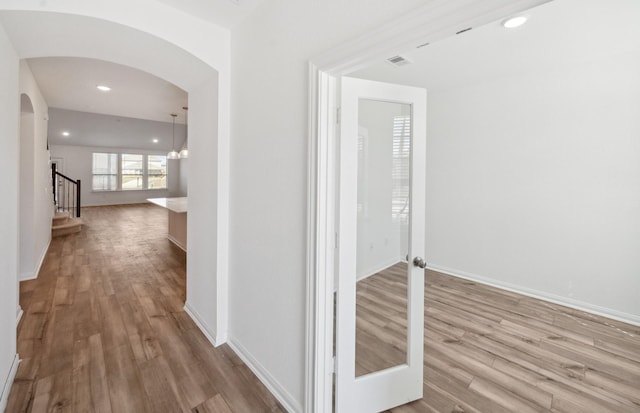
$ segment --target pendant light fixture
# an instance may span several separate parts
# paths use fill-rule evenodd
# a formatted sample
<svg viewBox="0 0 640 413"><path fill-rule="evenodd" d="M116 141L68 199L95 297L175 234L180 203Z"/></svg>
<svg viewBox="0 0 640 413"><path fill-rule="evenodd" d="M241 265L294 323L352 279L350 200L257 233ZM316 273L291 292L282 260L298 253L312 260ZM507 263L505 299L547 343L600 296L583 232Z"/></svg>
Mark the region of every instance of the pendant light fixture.
<svg viewBox="0 0 640 413"><path fill-rule="evenodd" d="M167 158L170 159L179 159L179 153L174 149L175 145L175 122L177 115L177 114L172 113L171 115L173 118L173 125L172 144L171 151L168 153Z"/></svg>
<svg viewBox="0 0 640 413"><path fill-rule="evenodd" d="M185 111L185 140L182 149L179 154L180 159L187 159L188 157L188 146L187 148L188 130L187 113L188 107L186 106L181 108Z"/></svg>

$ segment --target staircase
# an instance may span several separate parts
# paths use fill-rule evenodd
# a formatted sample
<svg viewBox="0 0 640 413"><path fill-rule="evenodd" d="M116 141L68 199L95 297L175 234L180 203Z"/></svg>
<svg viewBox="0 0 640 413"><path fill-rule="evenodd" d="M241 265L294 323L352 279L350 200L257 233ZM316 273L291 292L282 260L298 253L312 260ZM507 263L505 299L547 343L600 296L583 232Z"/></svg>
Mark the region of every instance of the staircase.
<svg viewBox="0 0 640 413"><path fill-rule="evenodd" d="M80 179L74 180L62 174L56 170L56 164L51 164L52 170L52 184L53 188L54 216L52 219L52 237L57 237L80 232L82 228L82 222L80 218L81 204L81 183Z"/></svg>
<svg viewBox="0 0 640 413"><path fill-rule="evenodd" d="M52 220L52 237L56 237L76 233L81 231L82 227L82 220L78 218L71 218L68 211L63 212L56 212Z"/></svg>

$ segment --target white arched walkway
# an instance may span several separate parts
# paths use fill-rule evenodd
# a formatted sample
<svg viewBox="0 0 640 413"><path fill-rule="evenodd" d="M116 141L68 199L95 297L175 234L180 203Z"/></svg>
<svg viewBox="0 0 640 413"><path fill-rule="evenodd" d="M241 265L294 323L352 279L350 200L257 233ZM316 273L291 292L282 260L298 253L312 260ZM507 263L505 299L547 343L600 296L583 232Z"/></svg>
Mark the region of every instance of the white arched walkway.
<svg viewBox="0 0 640 413"><path fill-rule="evenodd" d="M189 132L190 154L188 175L190 180L188 236L187 309L211 341L218 345L226 342L227 326L227 288L229 92L229 34L226 30L168 8L157 2L138 2L134 5L120 1L110 2L108 6L67 3L50 8L31 1L0 3L0 50L8 74L0 77L0 90L16 90L15 70L20 59L51 56L87 57L109 61L143 70L177 85L189 93L190 119ZM0 308L0 377L11 376L6 360L14 360L15 350L15 314L8 315ZM0 138L9 158L19 159L19 122L0 124ZM19 162L0 164L0 174L19 177ZM17 246L0 252L0 260L18 263ZM10 108L19 97L2 93L0 106ZM18 229L16 225L7 229L6 238L18 241ZM18 209L10 205L5 210L15 221L19 221ZM18 193L18 182L8 182L7 194ZM13 286L17 280L5 280Z"/></svg>

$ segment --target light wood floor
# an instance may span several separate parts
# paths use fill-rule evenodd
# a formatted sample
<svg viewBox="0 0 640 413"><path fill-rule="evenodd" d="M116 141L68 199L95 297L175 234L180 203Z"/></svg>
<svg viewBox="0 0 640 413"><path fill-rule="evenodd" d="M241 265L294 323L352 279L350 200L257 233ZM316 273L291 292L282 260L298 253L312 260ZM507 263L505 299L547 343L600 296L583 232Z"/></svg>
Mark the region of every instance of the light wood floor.
<svg viewBox="0 0 640 413"><path fill-rule="evenodd" d="M7 412L112 412L116 413L207 412L282 412L283 408L227 345L214 349L183 310L185 295L185 253L166 240L167 210L155 206L145 204L132 206L84 208L83 213L84 228L81 233L53 239L38 279L21 283L20 302L25 312L18 330L18 350L22 361L10 394Z"/></svg>
<svg viewBox="0 0 640 413"><path fill-rule="evenodd" d="M81 233L54 239L38 279L22 283L20 301L25 312L18 333L18 348L22 361L10 395L7 412L280 412L284 409L226 345L214 350L183 310L185 288L185 254L166 240L166 210L150 205L86 208L83 212L86 225ZM392 410L396 412L640 412L640 328L429 271L425 288L425 332L424 399ZM405 309L401 271L373 276L358 285L358 331L360 355L358 368L361 374L398 363L404 355L402 313ZM377 336L388 344L370 345ZM374 351L387 348L388 359Z"/></svg>
<svg viewBox="0 0 640 413"><path fill-rule="evenodd" d="M425 287L424 396L422 400L393 409L392 412L519 412L640 412L640 327L630 325L427 270ZM357 343L357 352L362 354L359 366L362 372L373 371L396 364L405 357L402 345L385 354L372 350L371 340L388 341L392 335L395 343L399 338L389 332L402 331L406 310L402 284L406 282L399 267L358 282L358 327L367 331L359 336L367 338Z"/></svg>

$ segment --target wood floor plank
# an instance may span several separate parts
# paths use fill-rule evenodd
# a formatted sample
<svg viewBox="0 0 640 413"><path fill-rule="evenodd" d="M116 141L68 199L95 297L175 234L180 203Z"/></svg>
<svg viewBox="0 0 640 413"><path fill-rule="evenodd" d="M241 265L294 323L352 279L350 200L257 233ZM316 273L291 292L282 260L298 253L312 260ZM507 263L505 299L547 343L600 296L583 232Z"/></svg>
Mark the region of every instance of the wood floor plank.
<svg viewBox="0 0 640 413"><path fill-rule="evenodd" d="M73 388L73 410L77 412L91 412L92 407L90 369L90 346L88 338L79 339L74 342L73 365L72 379L71 381Z"/></svg>
<svg viewBox="0 0 640 413"><path fill-rule="evenodd" d="M104 354L101 337L98 333L89 337L90 359L89 358L90 369L90 378L91 396L94 413L109 413L112 411L107 376Z"/></svg>
<svg viewBox="0 0 640 413"><path fill-rule="evenodd" d="M131 350L127 344L123 344L104 351L105 359L106 373L108 384L110 401L113 411L118 412L153 412L148 409L149 401L143 389L141 372L137 369Z"/></svg>
<svg viewBox="0 0 640 413"><path fill-rule="evenodd" d="M73 366L73 310L66 306L58 306L52 312L51 321L46 328L43 340L43 353L40 361L40 365L38 375L42 377L52 375L62 371L70 371Z"/></svg>
<svg viewBox="0 0 640 413"><path fill-rule="evenodd" d="M216 395L193 409L192 412L195 413L232 413L232 411L224 399L221 395Z"/></svg>
<svg viewBox="0 0 640 413"><path fill-rule="evenodd" d="M173 374L167 364L163 362L163 358L159 357L144 361L140 367L142 382L150 404L149 410L152 412L182 412L189 413L190 411L175 381Z"/></svg>
<svg viewBox="0 0 640 413"><path fill-rule="evenodd" d="M632 406L635 406L640 412L640 382L631 384L626 383L615 377L599 372L591 370L587 370L585 373L585 382L591 385L606 391L609 395L618 394L627 399L627 403Z"/></svg>
<svg viewBox="0 0 640 413"><path fill-rule="evenodd" d="M102 321L101 335L103 346L106 351L111 350L113 348L128 344L128 338L121 311L115 295L108 295L103 297L98 298L99 307L102 314L101 323Z"/></svg>
<svg viewBox="0 0 640 413"><path fill-rule="evenodd" d="M189 369L189 373L181 376L174 372L178 387L176 391L180 392L189 407L197 406L218 393L218 392L214 385L205 373L204 368L201 364L192 364ZM168 363L163 359L165 363Z"/></svg>
<svg viewBox="0 0 640 413"><path fill-rule="evenodd" d="M36 381L35 395L31 412L38 412L73 413L73 400L72 371L70 369L40 379Z"/></svg>

